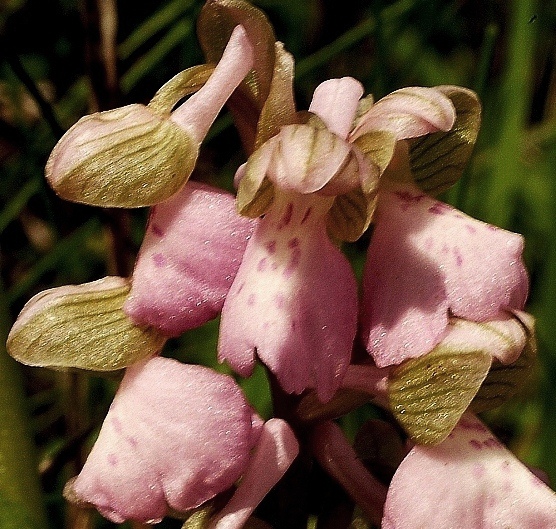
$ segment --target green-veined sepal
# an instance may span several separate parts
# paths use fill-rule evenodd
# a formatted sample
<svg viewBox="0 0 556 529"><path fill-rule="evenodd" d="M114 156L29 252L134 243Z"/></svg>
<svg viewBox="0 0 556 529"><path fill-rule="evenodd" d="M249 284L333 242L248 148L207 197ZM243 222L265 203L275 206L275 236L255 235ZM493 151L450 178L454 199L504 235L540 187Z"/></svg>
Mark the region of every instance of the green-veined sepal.
<svg viewBox="0 0 556 529"><path fill-rule="evenodd" d="M451 130L447 132L438 132L409 140L410 165L415 181L420 188L429 194L436 195L452 186L460 177L471 155L479 130L481 118L481 106L476 94L470 90L455 86L437 86L436 89L444 93L452 102L456 111L456 120Z"/></svg>
<svg viewBox="0 0 556 529"><path fill-rule="evenodd" d="M167 339L153 328L137 327L121 309L130 291L129 280L117 277L106 277L100 280L80 285L69 285L48 290L36 295L25 305L9 335L7 343L8 352L17 360L27 365L58 368L75 368L94 371L110 371L124 368L159 351Z"/></svg>
<svg viewBox="0 0 556 529"><path fill-rule="evenodd" d="M521 325L525 336L525 345L517 359L509 363L503 363L496 359L491 366L489 373L471 404L471 409L476 413L493 409L501 405L517 394L530 379L534 368L537 350L534 319L531 315L520 311L515 311L515 321Z"/></svg>
<svg viewBox="0 0 556 529"><path fill-rule="evenodd" d="M187 181L195 165L199 147L190 135L169 119L142 105L133 104L127 106L86 116L82 118L67 131L54 148L46 164L46 178L56 193L66 200L102 207L122 207L129 208L149 206L165 200L177 192Z"/></svg>

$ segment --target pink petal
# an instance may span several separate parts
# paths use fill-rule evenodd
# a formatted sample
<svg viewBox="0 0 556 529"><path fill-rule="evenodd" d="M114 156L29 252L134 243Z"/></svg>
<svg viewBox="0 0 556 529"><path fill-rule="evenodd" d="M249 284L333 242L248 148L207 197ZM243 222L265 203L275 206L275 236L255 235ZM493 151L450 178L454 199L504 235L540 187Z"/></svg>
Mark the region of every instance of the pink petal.
<svg viewBox="0 0 556 529"><path fill-rule="evenodd" d="M185 365L171 359L157 357L128 369L101 429L99 436L81 472L73 484L73 492L80 500L92 504L107 518L117 523L130 519L145 522L157 521L164 517L169 507L181 512L196 507L232 485L241 475L248 464L251 450L261 429L253 426L253 411L232 378L201 366Z"/></svg>
<svg viewBox="0 0 556 529"><path fill-rule="evenodd" d="M372 130L385 130L394 133L398 140L412 138L438 131L447 131L451 129L455 121L456 115L454 107L450 99L439 90L434 88L416 87L408 87L393 92L376 102L361 118L351 135L352 140Z"/></svg>
<svg viewBox="0 0 556 529"><path fill-rule="evenodd" d="M351 129L356 113L359 100L363 94L363 88L360 82L350 77L346 77L339 79L331 79L323 82L316 88L310 105L309 110L320 117L325 123L330 131L344 139L346 139Z"/></svg>
<svg viewBox="0 0 556 529"><path fill-rule="evenodd" d="M258 443L236 491L231 499L221 512L211 521L207 529L241 529L254 510L266 495L285 473L299 452L299 445L292 430L286 422L280 419L270 419L263 427Z"/></svg>
<svg viewBox="0 0 556 529"><path fill-rule="evenodd" d="M176 336L189 329L197 327L217 316L221 309L226 295L233 281L255 222L238 215L235 210L233 195L190 180L180 192L152 209L147 230L134 271L131 292L124 306L125 311L137 325L152 325L169 336Z"/></svg>
<svg viewBox="0 0 556 529"><path fill-rule="evenodd" d="M420 529L425 527L439 529L469 528L480 529L510 528L515 529L553 529L556 525L556 495L546 485L515 458L475 416L466 413L447 439L439 445L433 447L415 446L398 468L388 491L382 529Z"/></svg>
<svg viewBox="0 0 556 529"><path fill-rule="evenodd" d="M357 299L357 287L349 264L343 255L329 241L325 231L322 207L327 210L330 204L327 199L280 195L282 202L278 204L276 199L271 209L257 227L247 248L241 266L222 310L218 359L227 361L235 371L244 376L252 372L256 354L270 368L286 391L300 394L306 387L314 387L322 401L331 398L348 366L356 327Z"/></svg>
<svg viewBox="0 0 556 529"><path fill-rule="evenodd" d="M198 92L194 94L172 114L171 119L188 132L200 143L206 135L210 127L225 103L253 66L253 48L243 26L236 26L231 35L220 61L208 81Z"/></svg>
<svg viewBox="0 0 556 529"><path fill-rule="evenodd" d="M480 322L498 318L504 308L521 309L525 303L528 287L527 277L521 257L523 242L521 236L502 230L473 219L454 209L425 195L416 189L407 187L381 193L376 218L376 226L369 250L364 279L362 326L368 349L379 367L400 363L404 359L417 357L429 351L440 341L447 326L449 312L458 317Z"/></svg>

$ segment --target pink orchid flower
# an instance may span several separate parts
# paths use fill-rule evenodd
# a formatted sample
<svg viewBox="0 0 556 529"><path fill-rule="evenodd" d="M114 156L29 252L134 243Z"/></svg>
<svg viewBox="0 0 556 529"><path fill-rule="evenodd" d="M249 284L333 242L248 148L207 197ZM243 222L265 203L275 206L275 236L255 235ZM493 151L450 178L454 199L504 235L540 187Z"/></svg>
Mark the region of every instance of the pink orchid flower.
<svg viewBox="0 0 556 529"><path fill-rule="evenodd" d="M322 401L331 398L348 366L356 328L357 306L357 286L348 261L328 238L326 226L328 213L333 203L337 185L335 180L345 178L356 185L361 172L366 179L371 174L361 155L359 159L346 139L361 93L361 86L354 79L345 79L331 89L337 96L336 105L322 103L329 95L331 84L323 85L316 92L310 111L319 106L320 118L332 124L331 130L304 125L285 126L253 155L245 170L247 175L252 170L258 182L268 178L274 186L274 201L257 226L247 246L242 263L223 307L219 344L219 359L227 361L235 371L244 376L251 374L256 355L269 367L287 392L300 393L308 387L315 387Z"/></svg>
<svg viewBox="0 0 556 529"><path fill-rule="evenodd" d="M309 111L317 115L323 123L282 126L278 134L262 145L238 173L239 187L257 188L267 179L273 187L273 200L254 232L235 280L223 307L219 346L219 359L227 361L239 374L248 375L252 371L256 354L269 368L287 392L300 393L307 388L315 388L321 400L329 400L339 386L349 364L356 329L357 291L355 280L349 264L329 238L327 232L335 222L334 211L336 197L347 197L356 190L361 190L372 204L381 169L358 145L357 140L376 130L404 139L439 130L449 130L454 121L454 108L449 99L440 92L426 88L410 88L393 93L366 110L360 101L363 91L361 84L352 78L328 80L317 87ZM396 120L390 119L396 110Z"/></svg>
<svg viewBox="0 0 556 529"><path fill-rule="evenodd" d="M504 319L509 312L523 309L528 291L528 279L522 258L523 240L521 236L478 221L443 203L428 196L411 183L388 182L381 191L374 220L375 226L369 249L364 276L361 327L368 350L379 367L398 364L404 360L421 356L434 348L444 337L451 316L478 322ZM407 154L400 148L397 162L403 172L409 173ZM387 183L388 171L384 176Z"/></svg>
<svg viewBox="0 0 556 529"><path fill-rule="evenodd" d="M185 512L199 506L232 486L243 475L242 481L232 498L231 506L225 507L222 515L229 521L213 527L240 528L262 498L281 477L297 455L298 445L292 431L284 421L274 419L264 424L255 413L232 378L201 366L187 365L171 359L156 357L128 368L93 448L80 474L68 484L66 494L70 500L95 506L102 515L116 523L130 520L155 524L170 512ZM260 468L264 466L265 472L261 475Z"/></svg>
<svg viewBox="0 0 556 529"><path fill-rule="evenodd" d="M556 526L556 494L512 455L474 415L467 413L445 441L433 447L415 446L409 453L398 468L391 482L386 499L382 529L419 529L425 527L440 529L464 528L489 529L508 527L515 529L550 529Z"/></svg>

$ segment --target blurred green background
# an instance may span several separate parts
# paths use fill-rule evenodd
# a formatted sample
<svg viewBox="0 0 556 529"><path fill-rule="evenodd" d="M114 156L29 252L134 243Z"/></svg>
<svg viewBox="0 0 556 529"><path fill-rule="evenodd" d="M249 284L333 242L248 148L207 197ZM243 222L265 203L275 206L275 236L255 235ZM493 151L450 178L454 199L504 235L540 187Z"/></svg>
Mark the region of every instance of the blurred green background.
<svg viewBox="0 0 556 529"><path fill-rule="evenodd" d="M556 1L523 0L341 0L261 0L253 2L267 13L279 38L297 59L296 96L299 108L307 108L314 87L326 78L350 75L359 79L376 99L401 86L456 84L476 89L483 103L483 123L475 153L466 174L444 198L477 218L524 234L532 288L528 310L537 317L540 365L521 395L487 418L497 433L526 463L543 468L556 484L556 144ZM101 210L60 201L44 183L43 164L61 133L86 113L134 102L146 103L164 82L182 69L203 62L195 32L195 21L202 2L195 0L144 1L123 0L0 0L0 333L3 338L24 303L38 291L63 284L85 282L108 275L129 275L143 232L147 211ZM92 521L66 511L60 496L64 482L76 472L110 402L117 380L15 366L2 356L0 383L8 393L0 401L0 427L13 433L0 435L0 466L6 465L18 437L17 425L29 429L28 439L34 439L50 527L112 527L97 516ZM238 138L225 116L216 121L193 177L229 188L234 170L244 159ZM27 516L23 510L38 511L30 484L15 486L0 483L0 528L41 527L41 514ZM170 344L168 354L210 364L214 364L217 324L213 323ZM262 414L270 411L264 376L260 373L245 388ZM34 466L26 452L33 449L22 445L14 457ZM355 266L360 264L362 253L355 250ZM22 496L25 507L13 508ZM14 475L28 472L16 466ZM163 527L179 527L171 522L164 522ZM18 397L23 387L25 399Z"/></svg>

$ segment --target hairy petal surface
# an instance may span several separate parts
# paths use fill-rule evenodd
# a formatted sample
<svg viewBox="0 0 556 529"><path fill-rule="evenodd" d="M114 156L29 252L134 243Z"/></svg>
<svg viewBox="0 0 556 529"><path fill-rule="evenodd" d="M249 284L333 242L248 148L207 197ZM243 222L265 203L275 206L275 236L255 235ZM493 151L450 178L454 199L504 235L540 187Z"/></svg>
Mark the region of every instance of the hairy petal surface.
<svg viewBox="0 0 556 529"><path fill-rule="evenodd" d="M388 491L382 529L419 529L433 527L437 529L467 528L482 529L550 529L556 526L556 495L545 484L514 457L474 415L467 413L444 442L434 447L415 446L397 469Z"/></svg>
<svg viewBox="0 0 556 529"><path fill-rule="evenodd" d="M158 357L135 365L128 369L101 429L99 436L81 472L71 485L70 497L95 506L101 514L117 524L129 519L150 523L161 520L170 508L181 512L196 507L232 485L241 475L249 462L250 452L260 433L260 421L231 377L217 373L205 367L182 364L175 360Z"/></svg>
<svg viewBox="0 0 556 529"><path fill-rule="evenodd" d="M244 376L252 372L256 354L270 368L286 391L300 394L306 387L316 387L320 400L328 400L337 388L348 365L356 327L357 301L357 287L349 263L327 237L323 217L330 204L330 199L302 197L292 194L280 194L279 198L257 227L249 243L236 278L223 306L219 345L219 359L227 361L235 371Z"/></svg>
<svg viewBox="0 0 556 529"><path fill-rule="evenodd" d="M505 308L523 309L528 290L528 281L522 258L523 240L521 236L494 227L471 218L447 205L433 199L414 188L408 186L381 193L376 218L376 226L369 250L364 279L362 326L368 350L379 367L397 364L406 359L418 357L432 349L442 338L447 326L450 313L457 317L479 322L496 319Z"/></svg>
<svg viewBox="0 0 556 529"><path fill-rule="evenodd" d="M176 336L217 316L221 309L226 295L233 281L256 221L241 217L235 212L234 197L230 194L196 182L189 182L179 193L152 209L146 233L134 271L131 291L123 309L136 324L154 326L168 336Z"/></svg>

